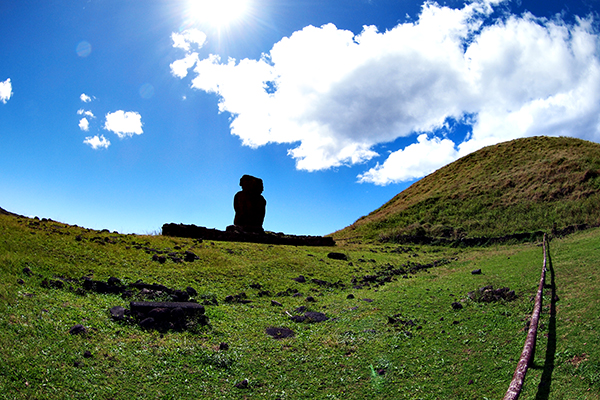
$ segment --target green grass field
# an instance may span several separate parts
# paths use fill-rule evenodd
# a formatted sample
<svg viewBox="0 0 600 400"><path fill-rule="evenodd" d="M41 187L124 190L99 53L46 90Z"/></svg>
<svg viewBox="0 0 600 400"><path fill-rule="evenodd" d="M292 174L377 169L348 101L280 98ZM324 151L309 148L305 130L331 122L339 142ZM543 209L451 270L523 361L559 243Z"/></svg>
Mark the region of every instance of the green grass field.
<svg viewBox="0 0 600 400"><path fill-rule="evenodd" d="M536 243L464 249L443 247L348 243L331 248L279 246L242 243L212 242L154 236L121 235L0 214L0 399L134 399L502 399L520 356L542 266L542 248ZM550 241L551 267L548 276L534 365L529 369L521 399L598 399L600 395L600 229L594 229ZM134 324L113 321L108 311L113 305L128 307L129 301L118 295L77 292L83 276L99 280L117 277L127 284L140 280L179 289L191 286L198 292L197 300L216 299L219 304L205 306L211 325L184 331L147 331ZM515 290L517 300L478 304L468 298L467 293L488 285ZM199 258L193 262L152 261L152 250L171 252L193 251ZM329 320L317 323L296 323L289 318L299 306L325 314ZM288 327L295 336L276 340L266 334L267 327ZM226 303L224 298L244 292L249 303ZM71 335L68 330L77 323L86 326L87 334ZM330 251L346 253L348 261L327 258ZM429 264L429 268L401 274L390 272ZM43 280L62 280L64 288L43 286ZM324 287L311 279L339 284ZM292 280L300 275L307 277L304 284ZM452 302L460 303L464 308L454 311ZM473 269L482 269L482 275L470 274ZM246 379L247 387L235 386Z"/></svg>

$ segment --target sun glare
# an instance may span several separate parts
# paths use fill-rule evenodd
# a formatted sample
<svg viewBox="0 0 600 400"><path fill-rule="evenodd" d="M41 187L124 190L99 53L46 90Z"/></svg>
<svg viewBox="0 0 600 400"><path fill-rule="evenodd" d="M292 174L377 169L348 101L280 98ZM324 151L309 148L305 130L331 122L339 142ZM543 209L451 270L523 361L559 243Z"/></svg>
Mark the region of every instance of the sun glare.
<svg viewBox="0 0 600 400"><path fill-rule="evenodd" d="M249 0L191 0L189 3L189 9L191 14L198 22L207 23L216 27L224 27L243 17L247 12Z"/></svg>

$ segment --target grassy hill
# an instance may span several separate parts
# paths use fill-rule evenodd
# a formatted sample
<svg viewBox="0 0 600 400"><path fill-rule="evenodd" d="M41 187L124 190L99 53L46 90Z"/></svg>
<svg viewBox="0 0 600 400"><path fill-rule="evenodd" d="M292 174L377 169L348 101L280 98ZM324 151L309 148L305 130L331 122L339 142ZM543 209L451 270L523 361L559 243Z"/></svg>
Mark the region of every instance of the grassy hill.
<svg viewBox="0 0 600 400"><path fill-rule="evenodd" d="M130 398L235 399L434 399L501 398L509 385L523 344L541 267L541 249L536 243L461 249L447 247L357 243L326 247L303 247L204 241L158 236L123 235L0 212L0 399ZM548 279L533 369L529 370L521 398L596 399L600 393L600 302L600 254L600 229L593 229L551 242L552 266ZM130 301L170 299L166 291L132 290L140 281L175 289L194 289L193 299L205 304L209 325L192 325L185 329L147 329L129 320L115 321L108 310L118 305L128 309ZM488 286L515 290L516 299L480 303L467 294ZM91 290L90 281L125 287L132 293ZM321 322L299 321L290 317L319 312L327 319ZM276 339L268 334L270 328L288 328L294 336ZM347 260L327 256L332 250L345 255ZM68 333L79 323L86 332ZM482 275L470 273L481 268Z"/></svg>
<svg viewBox="0 0 600 400"><path fill-rule="evenodd" d="M572 138L560 137L534 137L515 140L484 148L460 159L440 169L415 183L378 209L347 227L333 234L335 239L352 238L391 241L403 235L411 235L450 238L475 237L496 237L514 233L558 229L579 224L598 225L600 221L600 144Z"/></svg>

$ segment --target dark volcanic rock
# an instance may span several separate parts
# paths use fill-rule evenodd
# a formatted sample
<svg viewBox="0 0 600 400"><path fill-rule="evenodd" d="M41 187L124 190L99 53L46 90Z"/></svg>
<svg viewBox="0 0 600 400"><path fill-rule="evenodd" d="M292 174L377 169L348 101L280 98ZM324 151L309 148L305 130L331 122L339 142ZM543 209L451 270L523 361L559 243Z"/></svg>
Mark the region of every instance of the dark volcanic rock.
<svg viewBox="0 0 600 400"><path fill-rule="evenodd" d="M329 252L327 256L328 258L338 260L342 260L347 261L348 259L347 255L337 252Z"/></svg>
<svg viewBox="0 0 600 400"><path fill-rule="evenodd" d="M173 293L172 297L174 302L187 302L189 298L190 295L189 294L187 291L177 290Z"/></svg>
<svg viewBox="0 0 600 400"><path fill-rule="evenodd" d="M295 333L291 329L283 327L270 327L266 328L266 334L274 338L275 339L281 339L295 336Z"/></svg>
<svg viewBox="0 0 600 400"><path fill-rule="evenodd" d="M112 318L119 321L125 319L125 313L126 309L124 307L120 306L114 306L116 307L112 307L109 311L111 315Z"/></svg>
<svg viewBox="0 0 600 400"><path fill-rule="evenodd" d="M299 283L304 283L306 282L306 278L302 275L301 275L296 278L293 278L291 279Z"/></svg>
<svg viewBox="0 0 600 400"><path fill-rule="evenodd" d="M69 333L73 335L87 333L87 330L83 325L79 324L75 324L69 331Z"/></svg>
<svg viewBox="0 0 600 400"><path fill-rule="evenodd" d="M144 318L144 319L140 321L139 326L144 329L151 329L155 327L155 322L153 318L149 317L148 318Z"/></svg>
<svg viewBox="0 0 600 400"><path fill-rule="evenodd" d="M329 319L324 313L318 312L311 312L309 311L304 314L308 322L314 323L321 322L325 321Z"/></svg>
<svg viewBox="0 0 600 400"><path fill-rule="evenodd" d="M453 302L451 305L454 310L459 310L463 308L462 304L461 304L457 302Z"/></svg>
<svg viewBox="0 0 600 400"><path fill-rule="evenodd" d="M514 291L506 287L495 289L490 285L480 288L476 291L468 293L468 297L472 300L478 302L483 302L487 303L501 301L501 300L510 301L514 300L517 297Z"/></svg>
<svg viewBox="0 0 600 400"><path fill-rule="evenodd" d="M235 387L239 389L244 389L248 388L249 384L247 379L245 379L235 384Z"/></svg>
<svg viewBox="0 0 600 400"><path fill-rule="evenodd" d="M183 260L187 262L192 262L200 258L194 253L190 251L185 251Z"/></svg>
<svg viewBox="0 0 600 400"><path fill-rule="evenodd" d="M287 235L279 233L267 232L245 232L235 229L235 226L231 229L224 231L193 225L168 223L163 225L162 232L163 236L183 237L197 239L236 242L245 242L281 245L304 246L335 246L335 242L332 237Z"/></svg>
<svg viewBox="0 0 600 400"><path fill-rule="evenodd" d="M472 271L471 274L475 275L479 275L482 274L482 270L480 269L476 269Z"/></svg>

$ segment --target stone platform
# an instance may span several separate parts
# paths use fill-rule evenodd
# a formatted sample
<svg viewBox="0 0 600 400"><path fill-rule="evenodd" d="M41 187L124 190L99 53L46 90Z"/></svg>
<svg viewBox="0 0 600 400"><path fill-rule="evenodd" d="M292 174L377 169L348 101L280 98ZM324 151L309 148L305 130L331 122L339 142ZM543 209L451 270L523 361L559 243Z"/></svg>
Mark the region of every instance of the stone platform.
<svg viewBox="0 0 600 400"><path fill-rule="evenodd" d="M224 231L193 225L169 223L162 226L162 235L166 236L192 238L197 239L220 241L243 242L283 245L306 246L335 246L335 242L332 237L287 235L282 233L265 232L261 233L230 231Z"/></svg>

